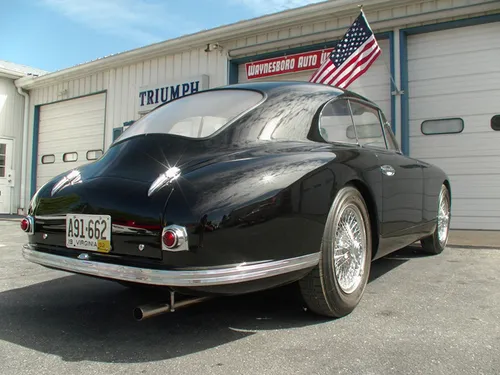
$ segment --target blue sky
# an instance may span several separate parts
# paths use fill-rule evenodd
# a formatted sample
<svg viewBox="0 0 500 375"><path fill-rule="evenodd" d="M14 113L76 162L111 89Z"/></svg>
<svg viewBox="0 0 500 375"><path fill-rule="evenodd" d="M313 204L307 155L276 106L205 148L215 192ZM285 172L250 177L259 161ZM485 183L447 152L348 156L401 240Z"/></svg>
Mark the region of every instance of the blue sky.
<svg viewBox="0 0 500 375"><path fill-rule="evenodd" d="M58 70L101 57L202 30L320 1L317 0L150 0L12 0L3 2L0 18L0 59L51 71Z"/></svg>

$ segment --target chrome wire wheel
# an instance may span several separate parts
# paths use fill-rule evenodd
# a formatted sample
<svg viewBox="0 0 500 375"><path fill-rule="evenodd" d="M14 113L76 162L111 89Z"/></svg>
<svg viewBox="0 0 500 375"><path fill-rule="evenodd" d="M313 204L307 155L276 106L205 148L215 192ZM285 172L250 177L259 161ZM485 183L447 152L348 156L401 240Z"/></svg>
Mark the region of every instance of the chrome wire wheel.
<svg viewBox="0 0 500 375"><path fill-rule="evenodd" d="M335 276L339 286L344 293L349 294L355 291L362 282L365 268L367 240L365 225L361 211L355 204L350 203L342 208L339 214L336 226L333 247L333 257Z"/></svg>
<svg viewBox="0 0 500 375"><path fill-rule="evenodd" d="M449 195L446 188L442 188L440 192L439 201L438 216L437 220L438 232L438 238L440 245L444 247L446 244L448 237L450 218L450 202Z"/></svg>

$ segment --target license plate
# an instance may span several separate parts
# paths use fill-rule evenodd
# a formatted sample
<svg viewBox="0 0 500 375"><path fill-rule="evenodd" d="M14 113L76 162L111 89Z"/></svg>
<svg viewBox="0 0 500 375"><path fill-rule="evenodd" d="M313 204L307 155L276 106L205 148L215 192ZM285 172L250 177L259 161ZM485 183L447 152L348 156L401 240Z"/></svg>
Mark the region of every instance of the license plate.
<svg viewBox="0 0 500 375"><path fill-rule="evenodd" d="M71 214L66 216L66 246L69 248L82 249L92 251L108 253L111 249L111 216L107 215L89 215Z"/></svg>

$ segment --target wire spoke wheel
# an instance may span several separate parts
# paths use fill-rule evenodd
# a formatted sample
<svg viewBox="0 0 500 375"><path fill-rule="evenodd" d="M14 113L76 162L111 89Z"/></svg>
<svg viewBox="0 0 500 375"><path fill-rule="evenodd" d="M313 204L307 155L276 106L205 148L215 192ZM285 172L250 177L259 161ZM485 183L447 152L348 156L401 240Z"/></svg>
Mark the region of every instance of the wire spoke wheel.
<svg viewBox="0 0 500 375"><path fill-rule="evenodd" d="M440 193L439 201L438 220L438 238L441 245L444 246L447 241L449 228L450 216L450 203L449 196L446 190L442 189Z"/></svg>
<svg viewBox="0 0 500 375"><path fill-rule="evenodd" d="M336 226L333 247L333 257L335 276L341 289L344 293L349 294L356 290L359 286L363 278L364 268L366 260L366 234L365 227L362 215L357 206L353 204L345 205L339 214L339 218Z"/></svg>

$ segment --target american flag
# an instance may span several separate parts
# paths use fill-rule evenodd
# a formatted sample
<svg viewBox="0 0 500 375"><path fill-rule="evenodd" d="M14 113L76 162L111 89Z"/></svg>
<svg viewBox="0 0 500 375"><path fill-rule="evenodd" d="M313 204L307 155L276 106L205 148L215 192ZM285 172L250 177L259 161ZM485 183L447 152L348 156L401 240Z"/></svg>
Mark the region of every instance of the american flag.
<svg viewBox="0 0 500 375"><path fill-rule="evenodd" d="M355 20L342 39L336 46L330 55L312 76L309 82L320 83L335 86L342 88L346 88L355 80L367 71L368 69L381 53L381 50L371 29L362 10L360 14Z"/></svg>

